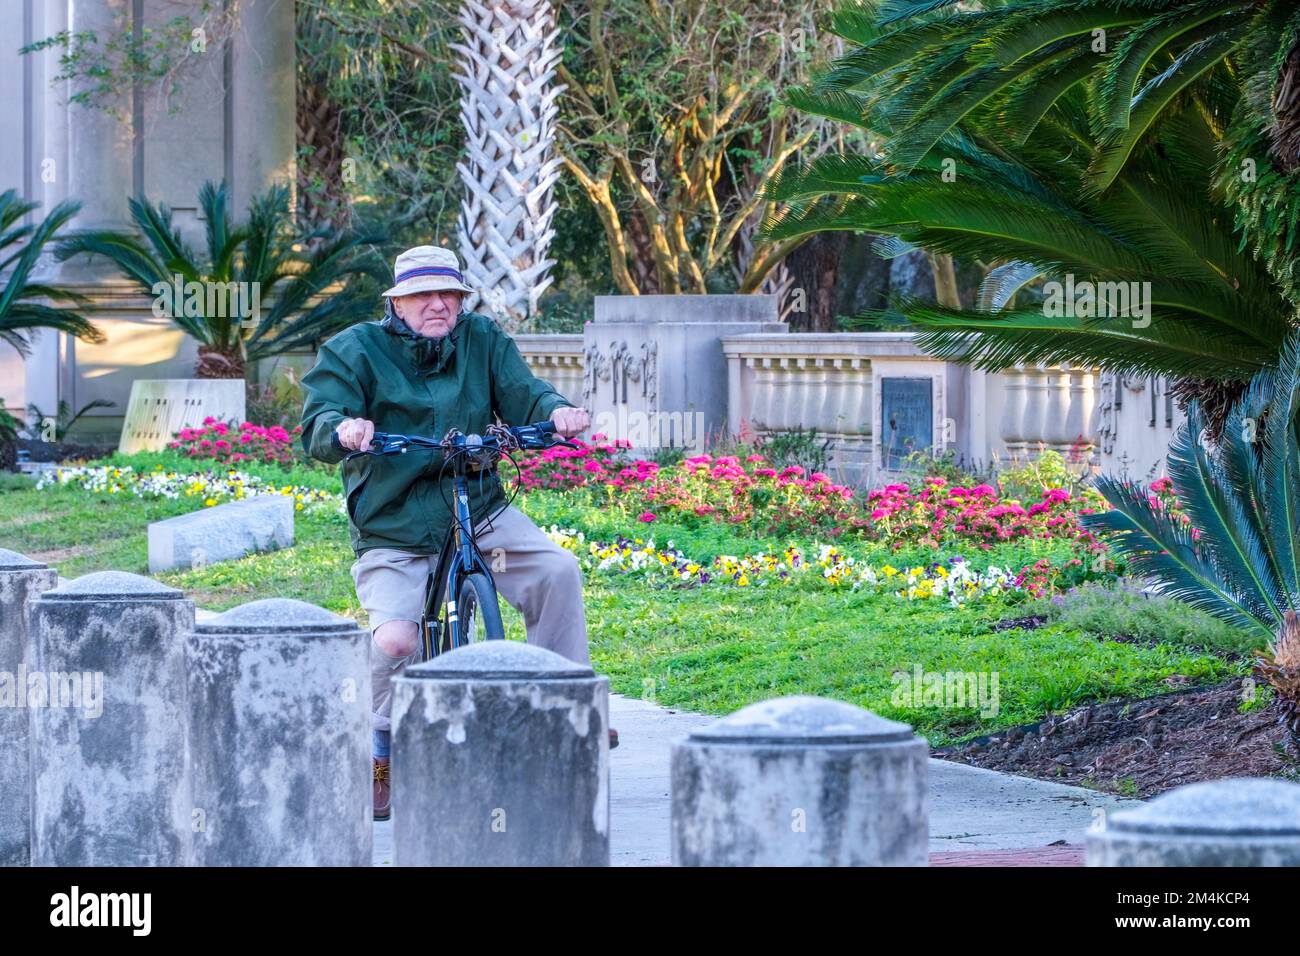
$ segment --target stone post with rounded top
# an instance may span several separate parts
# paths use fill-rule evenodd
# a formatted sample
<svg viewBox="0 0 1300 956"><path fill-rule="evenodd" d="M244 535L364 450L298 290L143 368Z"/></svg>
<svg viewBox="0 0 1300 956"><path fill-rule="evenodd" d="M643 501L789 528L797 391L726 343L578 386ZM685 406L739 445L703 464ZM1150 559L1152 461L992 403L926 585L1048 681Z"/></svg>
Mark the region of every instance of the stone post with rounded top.
<svg viewBox="0 0 1300 956"><path fill-rule="evenodd" d="M30 604L42 593L57 586L58 573L46 565L15 552L0 548L0 866L30 864L30 819L29 710L27 706L29 618Z"/></svg>
<svg viewBox="0 0 1300 956"><path fill-rule="evenodd" d="M353 622L309 603L290 599L265 599L242 605L201 623L187 639L189 748L191 757L193 864L203 866L370 866L372 861L369 636Z"/></svg>
<svg viewBox="0 0 1300 956"><path fill-rule="evenodd" d="M42 594L32 605L29 667L44 678L44 694L31 692L32 863L47 866L172 866L188 864L192 804L187 774L185 636L194 626L195 606L178 590L137 574L109 571L89 574Z"/></svg>
<svg viewBox="0 0 1300 956"><path fill-rule="evenodd" d="M1263 778L1233 778L1181 786L1132 809L1116 812L1103 821L1103 827L1087 831L1087 866L1101 867L1300 867L1300 784Z"/></svg>
<svg viewBox="0 0 1300 956"><path fill-rule="evenodd" d="M605 866L609 864L609 794L608 679L547 649L515 641L493 640L468 645L406 669L394 682L392 756L391 767L394 864L400 866Z"/></svg>
<svg viewBox="0 0 1300 956"><path fill-rule="evenodd" d="M671 754L671 831L673 864L680 866L925 866L928 861L927 743L906 724L887 720L851 704L810 696L791 696L752 704L676 743Z"/></svg>

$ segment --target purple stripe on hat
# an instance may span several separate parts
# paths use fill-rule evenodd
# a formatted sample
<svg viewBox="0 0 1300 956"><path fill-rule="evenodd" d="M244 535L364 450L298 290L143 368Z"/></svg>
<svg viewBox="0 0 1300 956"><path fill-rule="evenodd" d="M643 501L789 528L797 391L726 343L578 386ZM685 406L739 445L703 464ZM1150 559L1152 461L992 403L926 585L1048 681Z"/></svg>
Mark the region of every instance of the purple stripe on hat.
<svg viewBox="0 0 1300 956"><path fill-rule="evenodd" d="M396 282L401 283L412 277L434 275L441 275L450 276L463 283L463 276L461 272L449 267L434 267L422 267L406 271L397 276Z"/></svg>

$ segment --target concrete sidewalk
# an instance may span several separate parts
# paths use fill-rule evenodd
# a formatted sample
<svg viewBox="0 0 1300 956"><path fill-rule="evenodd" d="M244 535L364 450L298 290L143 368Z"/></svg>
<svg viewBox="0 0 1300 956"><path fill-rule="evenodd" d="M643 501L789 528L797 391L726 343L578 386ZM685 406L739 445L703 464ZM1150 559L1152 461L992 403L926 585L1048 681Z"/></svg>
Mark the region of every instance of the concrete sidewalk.
<svg viewBox="0 0 1300 956"><path fill-rule="evenodd" d="M954 852L1039 849L1062 840L1079 845L1098 808L1107 812L1137 803L1076 787L1038 781L940 760L930 760L930 851L943 854L944 865L961 865ZM718 717L670 710L646 701L610 695L610 721L620 734L620 746L610 753L611 819L611 864L627 866L665 866L670 864L670 745ZM375 864L388 866L392 857L392 822L375 823ZM984 853L971 861L1000 858Z"/></svg>

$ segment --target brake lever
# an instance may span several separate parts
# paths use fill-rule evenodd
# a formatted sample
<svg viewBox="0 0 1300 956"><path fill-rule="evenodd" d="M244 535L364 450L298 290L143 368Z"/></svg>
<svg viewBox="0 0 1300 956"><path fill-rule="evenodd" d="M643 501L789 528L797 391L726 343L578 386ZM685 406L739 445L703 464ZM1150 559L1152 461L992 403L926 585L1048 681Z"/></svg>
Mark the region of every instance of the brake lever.
<svg viewBox="0 0 1300 956"><path fill-rule="evenodd" d="M348 461L360 455L374 455L378 456L401 453L406 453L412 443L404 436L398 436L386 433L383 438L374 437L370 441L366 449L355 451L345 457L343 461Z"/></svg>

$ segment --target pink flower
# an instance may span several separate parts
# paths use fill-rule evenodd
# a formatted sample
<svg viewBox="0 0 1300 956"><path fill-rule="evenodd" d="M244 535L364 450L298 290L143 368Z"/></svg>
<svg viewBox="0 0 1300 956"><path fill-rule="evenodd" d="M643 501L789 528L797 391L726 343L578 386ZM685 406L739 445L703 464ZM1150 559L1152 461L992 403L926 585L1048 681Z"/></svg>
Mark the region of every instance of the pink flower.
<svg viewBox="0 0 1300 956"><path fill-rule="evenodd" d="M638 521L648 523L656 520L656 515L648 511L646 512L642 512L638 517Z"/></svg>

